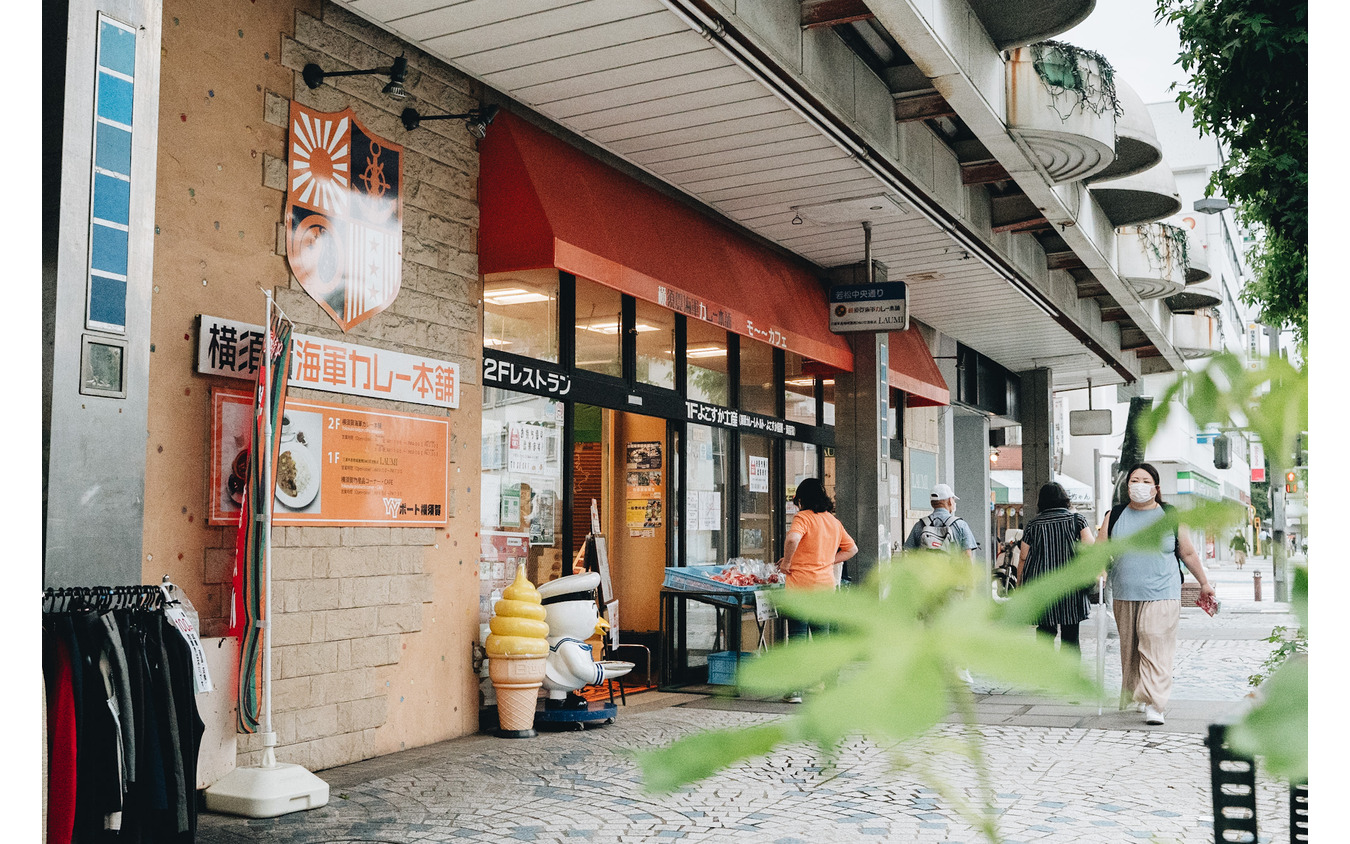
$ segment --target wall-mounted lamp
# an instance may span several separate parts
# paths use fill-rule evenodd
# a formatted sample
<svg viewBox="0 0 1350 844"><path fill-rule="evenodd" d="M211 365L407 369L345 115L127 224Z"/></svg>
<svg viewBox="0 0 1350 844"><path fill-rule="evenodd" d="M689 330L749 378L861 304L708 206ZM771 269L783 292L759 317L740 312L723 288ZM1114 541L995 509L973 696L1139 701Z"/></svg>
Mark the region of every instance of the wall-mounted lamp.
<svg viewBox="0 0 1350 844"><path fill-rule="evenodd" d="M473 109L465 113L437 115L422 115L415 109L410 107L403 110L401 117L405 130L412 131L418 128L422 121L453 119L465 119L467 131L475 137L481 139L485 137L488 125L492 123L501 108L495 104L491 104L479 109Z"/></svg>
<svg viewBox="0 0 1350 844"><path fill-rule="evenodd" d="M399 101L407 99L408 93L403 87L407 72L407 59L403 56L396 57L391 66L365 70L325 72L319 65L312 63L306 64L302 71L302 76L308 88L315 89L322 85L326 78L344 76L388 74L389 80L382 92L391 98Z"/></svg>
<svg viewBox="0 0 1350 844"><path fill-rule="evenodd" d="M997 464L1000 454L998 447L991 447L989 454L989 461L991 466Z"/></svg>

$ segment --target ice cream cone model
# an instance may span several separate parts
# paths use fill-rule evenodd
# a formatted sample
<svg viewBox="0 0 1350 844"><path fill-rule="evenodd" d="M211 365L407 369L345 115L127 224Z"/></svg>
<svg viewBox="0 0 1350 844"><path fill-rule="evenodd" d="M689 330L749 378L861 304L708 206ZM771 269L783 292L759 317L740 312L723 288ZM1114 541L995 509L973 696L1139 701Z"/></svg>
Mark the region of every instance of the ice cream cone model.
<svg viewBox="0 0 1350 844"><path fill-rule="evenodd" d="M502 599L496 603L485 647L488 654L489 674L497 697L499 722L498 736L512 738L534 737L533 723L538 692L544 678L549 650L546 617L539 593L525 576L525 566L521 564L514 582L504 590Z"/></svg>

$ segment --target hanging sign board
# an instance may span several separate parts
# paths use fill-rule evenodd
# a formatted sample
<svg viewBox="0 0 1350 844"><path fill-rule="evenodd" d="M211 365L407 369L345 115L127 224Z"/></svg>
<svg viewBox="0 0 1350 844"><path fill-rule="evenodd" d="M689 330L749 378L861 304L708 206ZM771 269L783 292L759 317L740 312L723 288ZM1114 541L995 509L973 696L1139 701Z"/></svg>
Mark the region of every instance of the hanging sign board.
<svg viewBox="0 0 1350 844"><path fill-rule="evenodd" d="M1069 432L1071 436L1108 435L1112 434L1112 412L1108 408L1098 410L1077 410L1069 412Z"/></svg>
<svg viewBox="0 0 1350 844"><path fill-rule="evenodd" d="M837 285L829 290L830 330L834 333L902 331L908 329L907 283L887 281L873 284Z"/></svg>
<svg viewBox="0 0 1350 844"><path fill-rule="evenodd" d="M288 386L456 409L459 405L459 367L457 363L301 334L294 334ZM263 340L263 327L256 325L200 314L196 372L256 381Z"/></svg>
<svg viewBox="0 0 1350 844"><path fill-rule="evenodd" d="M289 161L285 217L287 257L292 271L304 290L334 319L344 332L381 312L393 302L401 286L403 147L369 132L355 117L351 108L331 113L319 113L292 100L289 118Z"/></svg>
<svg viewBox="0 0 1350 844"><path fill-rule="evenodd" d="M274 473L277 485L273 521L274 525L391 526L444 525L449 514L448 466L450 419L287 398L283 414L280 450ZM247 470L253 397L248 393L216 389L212 396L212 422L209 518L210 524L238 524L239 508L235 495Z"/></svg>

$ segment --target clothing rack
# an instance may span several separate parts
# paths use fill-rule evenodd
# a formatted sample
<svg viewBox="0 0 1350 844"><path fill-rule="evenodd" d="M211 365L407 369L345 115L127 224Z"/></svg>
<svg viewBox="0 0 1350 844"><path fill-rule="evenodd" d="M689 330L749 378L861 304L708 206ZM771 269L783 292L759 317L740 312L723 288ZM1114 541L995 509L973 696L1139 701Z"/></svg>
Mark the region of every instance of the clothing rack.
<svg viewBox="0 0 1350 844"><path fill-rule="evenodd" d="M47 844L91 844L115 839L132 844L191 842L195 836L197 763L204 728L196 702L198 666L205 664L191 620L181 613L188 600L166 577L159 585L80 586L46 588L43 592L42 647L47 764L44 769L48 811Z"/></svg>
<svg viewBox="0 0 1350 844"><path fill-rule="evenodd" d="M158 610L176 601L166 601L164 591L158 586L125 585L121 586L61 587L50 587L43 590L43 613L56 612L101 611L116 609L131 609Z"/></svg>

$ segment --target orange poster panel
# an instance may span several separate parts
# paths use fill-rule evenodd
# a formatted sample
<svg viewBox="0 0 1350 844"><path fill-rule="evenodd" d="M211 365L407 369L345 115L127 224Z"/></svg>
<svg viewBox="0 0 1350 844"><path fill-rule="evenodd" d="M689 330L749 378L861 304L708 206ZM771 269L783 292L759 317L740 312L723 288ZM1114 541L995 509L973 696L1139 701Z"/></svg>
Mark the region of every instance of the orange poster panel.
<svg viewBox="0 0 1350 844"><path fill-rule="evenodd" d="M280 452L273 473L277 483L273 525L443 526L448 516L448 463L450 420L446 418L289 398L283 412ZM240 499L247 470L252 394L227 390L213 391L210 517L211 524L238 524Z"/></svg>

